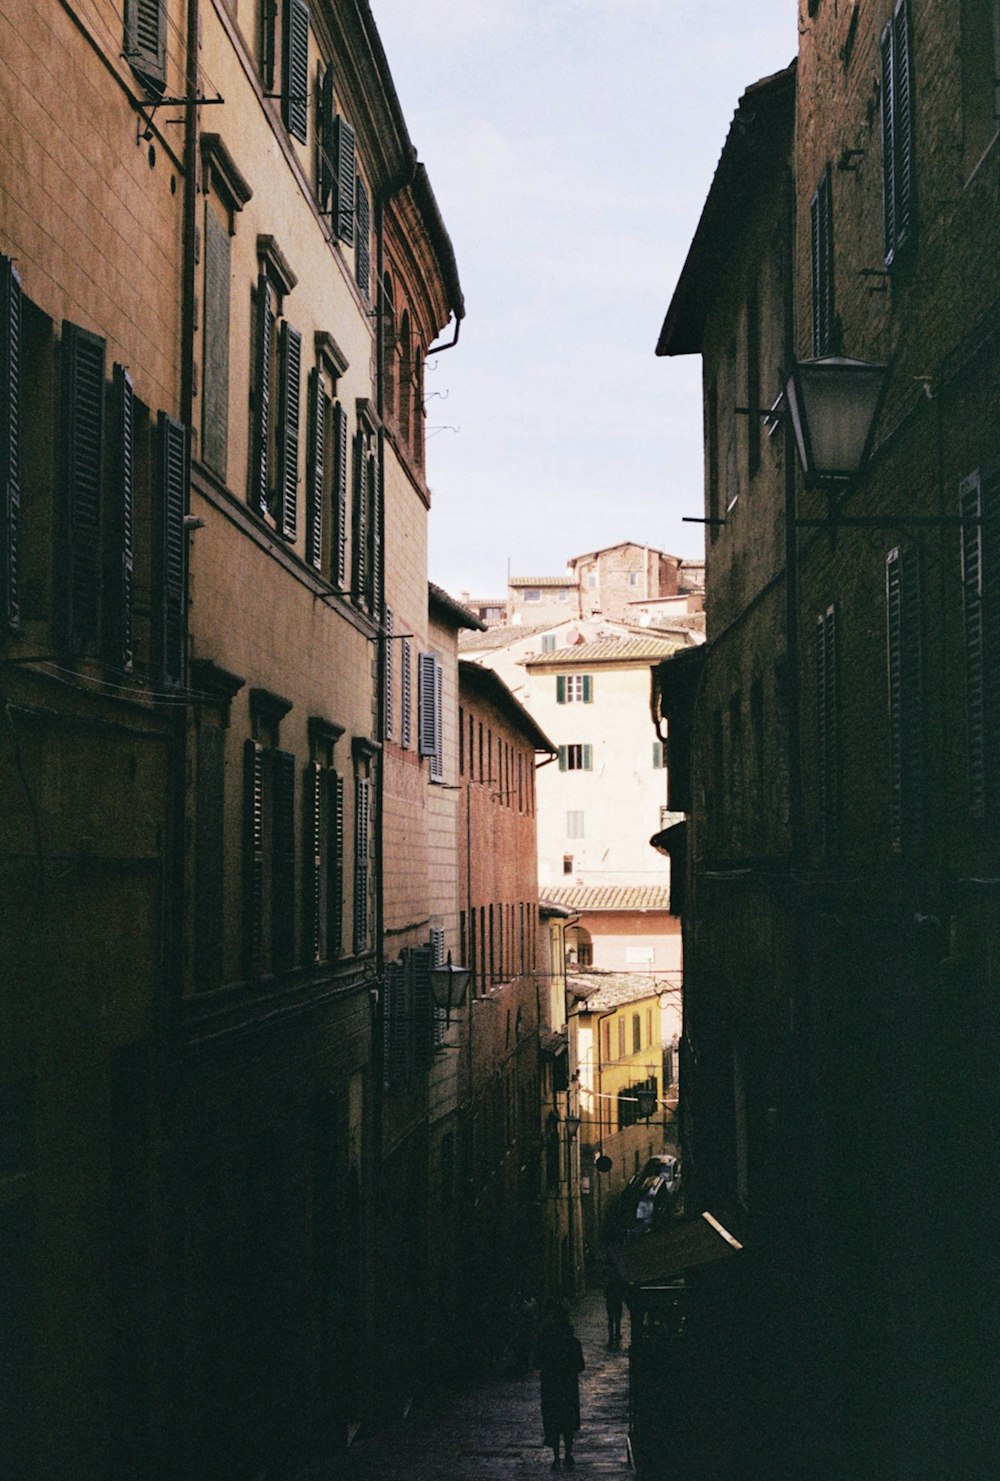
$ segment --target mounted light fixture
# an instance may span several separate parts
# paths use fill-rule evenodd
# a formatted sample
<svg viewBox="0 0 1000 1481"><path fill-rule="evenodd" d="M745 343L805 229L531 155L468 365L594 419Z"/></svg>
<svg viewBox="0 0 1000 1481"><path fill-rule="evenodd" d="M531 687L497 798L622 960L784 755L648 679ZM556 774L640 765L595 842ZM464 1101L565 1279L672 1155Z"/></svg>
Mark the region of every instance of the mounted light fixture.
<svg viewBox="0 0 1000 1481"><path fill-rule="evenodd" d="M581 1117L576 1114L567 1114L563 1119L567 1131L567 1135L571 1138L575 1137L579 1129L581 1122Z"/></svg>
<svg viewBox="0 0 1000 1481"><path fill-rule="evenodd" d="M462 1006L471 977L471 969L453 964L450 951L445 965L432 968L430 972L431 984L435 1005L446 1010L446 1021L450 1023L450 1016L452 1009Z"/></svg>
<svg viewBox="0 0 1000 1481"><path fill-rule="evenodd" d="M841 356L827 356L796 363L785 381L785 399L806 484L815 485L847 482L862 471L870 452L875 426L888 383L888 366Z"/></svg>

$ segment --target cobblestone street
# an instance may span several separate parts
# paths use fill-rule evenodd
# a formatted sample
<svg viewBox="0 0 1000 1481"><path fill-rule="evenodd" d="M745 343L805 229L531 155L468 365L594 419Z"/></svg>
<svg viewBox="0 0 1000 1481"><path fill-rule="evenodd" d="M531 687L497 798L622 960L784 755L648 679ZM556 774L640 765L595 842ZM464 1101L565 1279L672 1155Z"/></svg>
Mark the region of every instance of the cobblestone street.
<svg viewBox="0 0 1000 1481"><path fill-rule="evenodd" d="M553 1454L542 1444L538 1372L514 1377L491 1376L449 1396L414 1409L404 1424L367 1439L360 1438L344 1458L309 1472L301 1481L451 1481L506 1481L549 1474ZM628 1397L627 1317L623 1349L608 1350L603 1295L594 1290L573 1304L575 1330L583 1346L586 1369L581 1378L581 1429L575 1445L576 1473L582 1477L623 1478L632 1475L627 1460Z"/></svg>

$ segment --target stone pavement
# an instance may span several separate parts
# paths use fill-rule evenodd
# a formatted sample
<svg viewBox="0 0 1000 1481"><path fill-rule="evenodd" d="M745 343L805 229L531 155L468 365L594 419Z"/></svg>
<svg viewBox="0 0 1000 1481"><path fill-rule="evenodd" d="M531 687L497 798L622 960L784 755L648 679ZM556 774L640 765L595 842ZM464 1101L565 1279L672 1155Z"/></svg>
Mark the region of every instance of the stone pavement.
<svg viewBox="0 0 1000 1481"><path fill-rule="evenodd" d="M542 1444L538 1374L510 1377L494 1375L414 1409L403 1424L365 1439L361 1437L344 1457L309 1472L301 1481L444 1481L513 1481L550 1475L552 1453ZM593 1290L573 1304L574 1326L583 1346L586 1368L581 1377L581 1428L574 1447L576 1467L569 1475L615 1481L632 1476L627 1460L628 1398L627 1316L623 1348L607 1349L603 1293Z"/></svg>

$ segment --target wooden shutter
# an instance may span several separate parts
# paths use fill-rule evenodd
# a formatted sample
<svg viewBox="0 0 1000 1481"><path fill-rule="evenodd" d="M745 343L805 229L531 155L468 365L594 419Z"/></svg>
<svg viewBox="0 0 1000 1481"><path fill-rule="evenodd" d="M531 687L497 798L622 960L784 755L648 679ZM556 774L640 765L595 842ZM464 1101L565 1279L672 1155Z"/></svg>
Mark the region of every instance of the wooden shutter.
<svg viewBox="0 0 1000 1481"><path fill-rule="evenodd" d="M558 769L565 772L568 768L568 748L564 745L558 746Z"/></svg>
<svg viewBox="0 0 1000 1481"><path fill-rule="evenodd" d="M883 184L883 215L885 261L891 264L896 236L895 223L895 143L893 93L893 52L892 29L891 24L883 30L880 43L881 63L881 105Z"/></svg>
<svg viewBox="0 0 1000 1481"><path fill-rule="evenodd" d="M269 281L265 273L258 276L255 303L255 338L253 444L251 451L250 502L256 512L263 514L268 510L271 349L272 321Z"/></svg>
<svg viewBox="0 0 1000 1481"><path fill-rule="evenodd" d="M909 0L898 0L892 19L881 36L883 183L885 259L888 266L910 237L914 225L913 94L913 73Z"/></svg>
<svg viewBox="0 0 1000 1481"><path fill-rule="evenodd" d="M244 748L243 936L244 940L244 970L247 977L258 976L262 965L264 865L264 810L263 747L253 740L246 740Z"/></svg>
<svg viewBox="0 0 1000 1481"><path fill-rule="evenodd" d="M556 675L556 696L558 704L566 704L566 676L562 674Z"/></svg>
<svg viewBox="0 0 1000 1481"><path fill-rule="evenodd" d="M67 321L63 327L65 446L65 520L63 534L66 552L64 583L67 639L72 652L94 652L99 633L102 522L101 518L104 442L104 389L105 341Z"/></svg>
<svg viewBox="0 0 1000 1481"><path fill-rule="evenodd" d="M278 513L279 525L284 539L294 542L297 535L297 502L301 383L301 334L283 319L279 333L279 363L278 492L280 507Z"/></svg>
<svg viewBox="0 0 1000 1481"><path fill-rule="evenodd" d="M367 492L369 507L368 523L369 543L369 569L368 592L370 608L377 621L381 612L383 596L383 562L382 529L383 522L381 470L377 454L373 453L368 460Z"/></svg>
<svg viewBox="0 0 1000 1481"><path fill-rule="evenodd" d="M370 779L358 777L356 781L355 794L355 826L354 951L356 956L368 948L369 895L370 807Z"/></svg>
<svg viewBox="0 0 1000 1481"><path fill-rule="evenodd" d="M207 723L199 726L197 733L197 781L196 785L194 934L195 948L194 970L195 986L200 990L209 990L221 985L223 978L225 847L224 807L225 763L225 731L216 724Z"/></svg>
<svg viewBox="0 0 1000 1481"><path fill-rule="evenodd" d="M893 847L899 849L919 844L922 834L923 808L923 708L921 620L918 559L914 548L905 545L892 550L886 558L887 676L889 734L890 834Z"/></svg>
<svg viewBox="0 0 1000 1481"><path fill-rule="evenodd" d="M321 570L323 563L323 523L326 488L326 451L329 432L331 402L326 393L322 373L317 366L310 371L309 390L309 455L307 465L306 558L317 570Z"/></svg>
<svg viewBox="0 0 1000 1481"><path fill-rule="evenodd" d="M593 679L591 675L583 675L583 702L588 704L593 702Z"/></svg>
<svg viewBox="0 0 1000 1481"><path fill-rule="evenodd" d="M324 797L324 768L314 760L306 767L304 777L304 877L303 881L304 939L310 962L323 960L325 944L324 915L326 876L326 837Z"/></svg>
<svg viewBox="0 0 1000 1481"><path fill-rule="evenodd" d="M295 963L295 917L296 875L294 806L295 792L295 756L285 751L271 752L273 797L271 854L272 951L273 965L276 970L289 970Z"/></svg>
<svg viewBox="0 0 1000 1481"><path fill-rule="evenodd" d="M283 43L282 114L287 131L304 145L307 141L308 92L309 6L302 0L286 0L284 16Z"/></svg>
<svg viewBox="0 0 1000 1481"><path fill-rule="evenodd" d="M323 69L319 84L316 136L317 144L317 198L320 209L323 213L328 209L333 191L336 170L335 135L334 67L329 63Z"/></svg>
<svg viewBox="0 0 1000 1481"><path fill-rule="evenodd" d="M389 962L384 967L383 1004L383 1077L385 1086L390 1087L398 1083L403 1077L403 1068L405 1057L405 1002L405 982L403 962Z"/></svg>
<svg viewBox="0 0 1000 1481"><path fill-rule="evenodd" d="M336 236L347 245L352 245L354 241L356 164L355 159L355 130L341 115L337 115L335 133L335 148L337 165L334 222Z"/></svg>
<svg viewBox="0 0 1000 1481"><path fill-rule="evenodd" d="M355 433L353 472L353 552L352 595L355 601L360 602L365 598L368 586L369 552L368 503L366 440L365 435L360 429Z"/></svg>
<svg viewBox="0 0 1000 1481"><path fill-rule="evenodd" d="M159 676L165 685L178 686L183 685L186 626L186 540L184 526L189 477L187 428L162 411L158 418L158 479L160 533L159 546L159 575L158 644Z"/></svg>
<svg viewBox="0 0 1000 1481"><path fill-rule="evenodd" d="M108 516L108 558L106 566L106 629L110 662L128 672L133 665L134 545L134 394L132 380L122 365L115 364L113 370L112 393L112 429L113 449Z"/></svg>
<svg viewBox="0 0 1000 1481"><path fill-rule="evenodd" d="M331 561L335 582L342 590L346 582L347 554L347 512L348 454L349 440L347 414L341 403L337 402L334 408L335 457L333 498L334 504L334 554Z"/></svg>
<svg viewBox="0 0 1000 1481"><path fill-rule="evenodd" d="M413 1012L412 1035L417 1066L425 1067L433 1056L435 1040L434 1009L430 972L434 962L432 946L421 946L412 951L410 959L412 975L412 1006Z"/></svg>
<svg viewBox="0 0 1000 1481"><path fill-rule="evenodd" d="M402 641L401 662L401 731L400 740L402 748L408 748L411 742L412 690L412 655L409 641L405 639Z"/></svg>
<svg viewBox="0 0 1000 1481"><path fill-rule="evenodd" d="M205 210L204 327L203 342L202 431L201 458L224 480L227 470L228 435L230 297L231 267L231 240L227 226L209 201Z"/></svg>
<svg viewBox="0 0 1000 1481"><path fill-rule="evenodd" d="M830 169L827 165L811 203L812 311L812 344L814 357L830 353L833 322L833 258L832 235L832 195Z"/></svg>
<svg viewBox="0 0 1000 1481"><path fill-rule="evenodd" d="M433 706L435 741L435 749L430 759L429 774L432 780L441 781L444 775L443 756L443 727L442 723L443 711L442 703L443 683L443 668L435 657L434 662L434 691Z"/></svg>
<svg viewBox="0 0 1000 1481"><path fill-rule="evenodd" d="M157 91L162 91L166 81L166 0L125 0L125 55L133 69Z"/></svg>
<svg viewBox="0 0 1000 1481"><path fill-rule="evenodd" d="M355 184L357 232L356 249L356 281L361 292L366 299L370 296L370 214L369 199L366 187L361 177L357 174Z"/></svg>
<svg viewBox="0 0 1000 1481"><path fill-rule="evenodd" d="M436 658L432 653L419 653L418 659L418 753L422 756L431 756L436 753L437 741L434 716L436 687L435 674Z"/></svg>
<svg viewBox="0 0 1000 1481"><path fill-rule="evenodd" d="M383 656L383 737L388 740L392 740L394 719L394 700L393 685L394 665L393 640L394 617L391 609L386 607L384 617L384 637L382 646Z"/></svg>
<svg viewBox="0 0 1000 1481"><path fill-rule="evenodd" d="M592 745L588 744L584 744L581 748L582 752L581 758L583 770L593 770L593 764Z"/></svg>
<svg viewBox="0 0 1000 1481"><path fill-rule="evenodd" d="M839 745L837 616L836 607L832 606L817 618L816 673L820 831L824 849L828 851L836 846L839 818Z"/></svg>
<svg viewBox="0 0 1000 1481"><path fill-rule="evenodd" d="M20 401L22 366L22 293L20 279L10 259L0 255L0 543L0 620L11 628L18 628L20 621L19 571L20 503L20 444L21 440Z"/></svg>
<svg viewBox="0 0 1000 1481"><path fill-rule="evenodd" d="M340 956L343 949L344 826L344 784L341 776L331 771L327 775L328 791L328 862L327 895L327 956L332 960Z"/></svg>

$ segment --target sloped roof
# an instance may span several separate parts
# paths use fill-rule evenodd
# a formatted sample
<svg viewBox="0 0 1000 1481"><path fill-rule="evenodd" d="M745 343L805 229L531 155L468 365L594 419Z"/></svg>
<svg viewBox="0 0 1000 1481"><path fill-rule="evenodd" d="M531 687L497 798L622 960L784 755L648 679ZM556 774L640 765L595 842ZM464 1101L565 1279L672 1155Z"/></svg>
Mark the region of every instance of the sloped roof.
<svg viewBox="0 0 1000 1481"><path fill-rule="evenodd" d="M500 676L491 669L472 661L459 659L459 680L460 694L464 691L478 695L492 703L532 744L536 750L555 756L557 749L542 730L536 721L516 698Z"/></svg>
<svg viewBox="0 0 1000 1481"><path fill-rule="evenodd" d="M603 663L648 663L660 661L687 646L680 638L664 636L649 636L630 638L607 638L558 649L552 652L536 655L525 660L525 666L530 668L547 666L568 667L590 666Z"/></svg>
<svg viewBox="0 0 1000 1481"><path fill-rule="evenodd" d="M558 576L520 577L508 577L508 587L549 588L575 588L578 584L578 579L570 575L562 575Z"/></svg>
<svg viewBox="0 0 1000 1481"><path fill-rule="evenodd" d="M537 633L552 631L553 624L549 622L531 626L509 624L490 627L485 627L473 634L464 633L459 636L459 651L483 652L503 649Z"/></svg>
<svg viewBox="0 0 1000 1481"><path fill-rule="evenodd" d="M442 588L432 582L428 582L428 593L429 605L437 610L439 614L451 620L455 627L478 631L485 631L485 625L478 617L453 598Z"/></svg>
<svg viewBox="0 0 1000 1481"><path fill-rule="evenodd" d="M579 912L610 911L641 911L654 910L669 913L670 897L669 885L659 886L589 886L545 887L545 899Z"/></svg>
<svg viewBox="0 0 1000 1481"><path fill-rule="evenodd" d="M602 1011L645 998L651 998L664 989L662 981L649 972L627 973L596 973L570 970L567 974L567 989L576 1000L586 1002L584 1012Z"/></svg>

